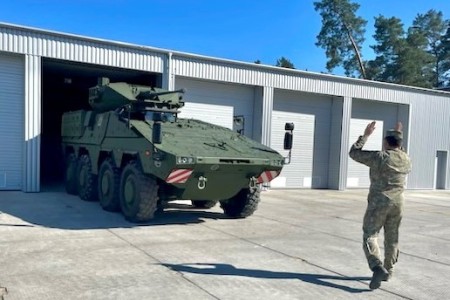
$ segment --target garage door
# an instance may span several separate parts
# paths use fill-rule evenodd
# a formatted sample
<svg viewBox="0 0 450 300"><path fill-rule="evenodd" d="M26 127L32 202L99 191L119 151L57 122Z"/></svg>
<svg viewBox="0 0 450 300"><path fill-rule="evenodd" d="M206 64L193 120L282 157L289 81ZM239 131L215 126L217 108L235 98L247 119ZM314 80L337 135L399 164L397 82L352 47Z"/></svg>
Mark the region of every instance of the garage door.
<svg viewBox="0 0 450 300"><path fill-rule="evenodd" d="M400 118L401 113L399 104L387 103L372 101L354 99L352 105L352 118L350 124L350 138L348 147L350 147L364 131L368 123L374 120L377 122L376 129L364 147L365 150L381 150L383 137L386 130L392 128ZM347 188L366 188L370 186L369 168L364 165L358 163L349 158L348 162L347 183ZM406 120L403 120L405 125Z"/></svg>
<svg viewBox="0 0 450 300"><path fill-rule="evenodd" d="M271 182L271 187L278 188L326 188L328 185L328 179L330 135L330 128L331 98L317 95L276 90L274 93L274 103L272 115L271 147L286 156L288 152L283 149L284 126L286 122L291 122L295 125L291 164L285 166L280 176Z"/></svg>
<svg viewBox="0 0 450 300"><path fill-rule="evenodd" d="M179 116L182 118L193 118L225 127L236 130L242 129L245 136L252 138L254 95L254 88L248 86L219 83L181 78L176 78L176 89L184 88L186 91L184 98L186 102ZM233 121L235 116L242 116L244 121L244 125L237 124Z"/></svg>
<svg viewBox="0 0 450 300"><path fill-rule="evenodd" d="M0 53L0 120L2 125L0 127L0 190L18 190L22 188L22 170L24 126L24 62L22 57L6 55Z"/></svg>
<svg viewBox="0 0 450 300"><path fill-rule="evenodd" d="M347 188L365 188L370 186L369 171L369 167L359 163L349 158L348 163L347 184ZM366 150L381 150L382 146L383 132L383 121L379 120L375 120L376 122L376 129L370 137L366 143L363 149ZM363 134L366 127L369 123L373 121L368 119L351 119L350 124L350 133L348 149L350 149L351 145L357 140L359 136Z"/></svg>

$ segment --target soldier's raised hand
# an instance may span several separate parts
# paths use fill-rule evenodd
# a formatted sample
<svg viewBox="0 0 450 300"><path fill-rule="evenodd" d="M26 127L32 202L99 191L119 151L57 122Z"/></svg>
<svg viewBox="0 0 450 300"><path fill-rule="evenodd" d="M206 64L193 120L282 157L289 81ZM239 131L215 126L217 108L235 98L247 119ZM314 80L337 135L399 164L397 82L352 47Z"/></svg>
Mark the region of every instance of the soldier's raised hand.
<svg viewBox="0 0 450 300"><path fill-rule="evenodd" d="M377 122L373 121L372 122L368 124L364 132L364 136L367 137L368 137L372 134L376 127L375 128L376 123Z"/></svg>
<svg viewBox="0 0 450 300"><path fill-rule="evenodd" d="M397 131L401 132L403 127L401 122L397 122L395 129Z"/></svg>

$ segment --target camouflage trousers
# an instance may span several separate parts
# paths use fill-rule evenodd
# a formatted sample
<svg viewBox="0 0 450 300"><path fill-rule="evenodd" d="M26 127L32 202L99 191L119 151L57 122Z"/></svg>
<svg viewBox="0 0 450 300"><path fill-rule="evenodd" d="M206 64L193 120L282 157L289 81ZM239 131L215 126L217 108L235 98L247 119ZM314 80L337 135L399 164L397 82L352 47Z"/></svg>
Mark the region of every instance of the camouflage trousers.
<svg viewBox="0 0 450 300"><path fill-rule="evenodd" d="M369 199L369 203L364 217L363 226L363 246L364 252L371 270L375 267L383 264L385 268L392 271L395 263L397 262L399 253L398 243L399 235L399 228L402 220L403 202L399 203L392 203L391 201L382 203L378 203ZM378 241L378 236L380 231L384 226L384 264L381 256Z"/></svg>

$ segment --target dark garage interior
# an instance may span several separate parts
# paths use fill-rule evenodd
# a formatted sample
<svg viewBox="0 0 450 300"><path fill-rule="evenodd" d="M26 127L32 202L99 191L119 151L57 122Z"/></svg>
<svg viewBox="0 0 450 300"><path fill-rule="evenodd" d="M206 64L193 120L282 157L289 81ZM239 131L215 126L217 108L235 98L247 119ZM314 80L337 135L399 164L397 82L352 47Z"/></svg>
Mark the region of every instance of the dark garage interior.
<svg viewBox="0 0 450 300"><path fill-rule="evenodd" d="M42 96L41 141L40 173L41 179L41 188L63 184L64 174L64 161L62 155L60 131L61 133L61 120L64 112L83 109L90 110L88 99L88 89L96 85L99 77L109 77L111 82L125 82L152 86L161 87L162 78L161 74L125 69L78 63L52 59L43 59L42 66Z"/></svg>

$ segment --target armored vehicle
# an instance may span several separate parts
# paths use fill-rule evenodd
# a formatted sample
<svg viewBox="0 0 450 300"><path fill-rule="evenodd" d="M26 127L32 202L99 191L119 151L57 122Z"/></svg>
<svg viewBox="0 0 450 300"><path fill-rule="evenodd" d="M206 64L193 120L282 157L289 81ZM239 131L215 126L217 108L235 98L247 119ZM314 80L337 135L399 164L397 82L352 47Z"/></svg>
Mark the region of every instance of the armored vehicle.
<svg viewBox="0 0 450 300"><path fill-rule="evenodd" d="M227 216L241 218L249 216L256 210L260 197L260 186L276 177L281 171L286 159L277 152L230 129L193 119L178 118L179 109L184 106L183 90L169 91L151 87L120 82L110 83L108 78L101 78L98 85L89 89L89 103L93 109L88 111L82 110L63 113L61 129L63 152L65 159L65 188L69 194L78 194L81 199L89 201L99 200L101 206L108 211L121 211L127 220L134 222L144 222L150 220L158 209L162 209L166 202L174 200L190 200L195 207L210 208L218 202ZM292 144L292 128L288 126L284 146L288 149Z"/></svg>

